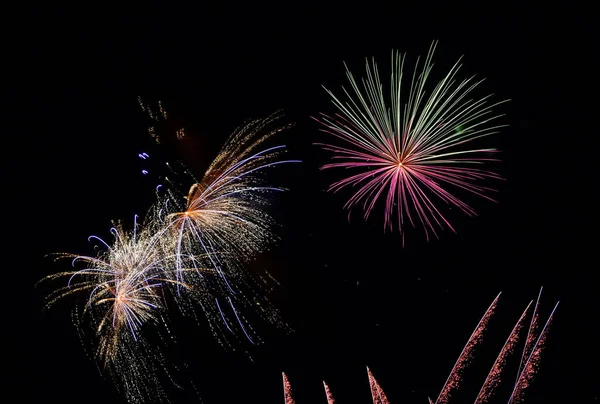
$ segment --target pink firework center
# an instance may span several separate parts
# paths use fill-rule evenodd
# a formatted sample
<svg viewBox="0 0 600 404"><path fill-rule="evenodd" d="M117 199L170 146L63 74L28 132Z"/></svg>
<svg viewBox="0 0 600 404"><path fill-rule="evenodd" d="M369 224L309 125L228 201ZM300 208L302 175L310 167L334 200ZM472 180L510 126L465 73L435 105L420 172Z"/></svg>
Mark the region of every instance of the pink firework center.
<svg viewBox="0 0 600 404"><path fill-rule="evenodd" d="M524 393L538 368L541 354L547 336L548 330L558 304L558 301L543 326L539 319L539 303L543 287L539 293L529 324L517 371L517 376L507 404L516 404L522 402ZM462 380L462 373L469 363L476 347L482 340L488 324L497 306L501 293L496 296L478 323L460 354L440 392L436 400L428 399L429 404L445 404L449 402L452 394L459 386ZM500 381L500 376L504 370L507 357L515 351L526 322L527 316L533 303L532 300L518 319L501 349L475 399L473 404L484 404L493 396ZM376 378L367 366L368 380L370 387L373 404L389 404L390 402ZM284 404L296 404L292 388L287 375L283 373ZM327 404L335 404L335 400L328 384L323 382Z"/></svg>
<svg viewBox="0 0 600 404"><path fill-rule="evenodd" d="M439 205L451 205L472 216L476 214L473 208L453 193L459 189L493 201L488 194L494 190L481 182L491 178L500 179L500 175L480 167L491 161L498 161L493 156L497 149L475 146L480 140L498 132L502 126L492 123L502 115L494 115L492 109L501 103L490 104L489 96L478 99L472 94L481 82L470 78L457 83L456 76L461 66L458 61L436 86L428 86L428 78L433 66L432 57L435 46L434 42L420 72L418 62L407 94L402 85L402 80L405 57L395 52L392 57L391 94L384 94L376 63L366 65L367 78L362 80L364 89L360 88L349 69L347 75L354 93L344 90L347 99L343 101L327 90L338 110L334 116L323 114L317 121L324 126L323 131L333 136L340 144L319 144L326 150L332 152L334 162L324 165L321 169L344 168L353 173L333 183L328 190L335 192L345 188L352 188L352 194L344 206L348 211L355 207L362 207L366 221L380 199L384 205L384 229L390 230L397 226L403 235L405 223L422 226L429 240L430 233L437 237L437 230L447 228L454 229Z"/></svg>

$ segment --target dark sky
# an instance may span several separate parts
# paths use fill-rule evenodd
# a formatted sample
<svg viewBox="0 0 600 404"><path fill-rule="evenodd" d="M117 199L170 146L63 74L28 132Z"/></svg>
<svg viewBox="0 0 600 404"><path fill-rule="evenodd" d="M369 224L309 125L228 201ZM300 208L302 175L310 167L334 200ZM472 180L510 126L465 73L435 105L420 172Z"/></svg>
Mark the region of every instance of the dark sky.
<svg viewBox="0 0 600 404"><path fill-rule="evenodd" d="M560 300L540 369L526 396L527 403L598 402L598 321L596 244L597 208L594 147L597 129L591 122L596 71L588 39L593 35L588 10L486 6L388 5L365 3L323 7L278 5L273 8L239 7L233 3L217 8L146 6L132 9L47 6L14 11L5 63L14 69L4 76L17 125L3 136L4 181L10 191L5 194L5 271L9 274L6 331L16 342L4 347L10 363L4 371L16 379L4 389L11 402L125 402L85 354L70 319L69 301L48 312L42 312L43 291L34 282L56 269L43 256L56 251L89 252L88 235L107 232L111 219L128 219L149 207L152 181L142 176L138 153L151 149L170 159L184 161L199 177L227 135L244 121L282 109L296 127L282 137L302 165L283 167L273 180L290 189L278 202L273 214L282 222L281 243L258 260L253 270L266 266L283 285L272 297L296 332L288 337L266 328L264 346L252 349L254 364L236 352L224 352L217 343L189 325L174 326L185 334L173 357L190 363L189 375L205 404L243 402L282 403L281 372L287 371L300 403L325 403L321 382L327 379L339 403L370 403L365 367L370 366L393 403L422 403L436 396L479 318L499 291L503 291L497 313L454 402L470 402L517 316L544 285L543 316ZM444 68L464 54L464 73L486 78L483 89L511 102L501 109L509 126L492 141L503 151L499 172L508 179L499 185L498 204L472 200L481 216L450 215L459 233L441 232L439 240L425 241L420 233L410 233L404 249L398 234L383 232L381 216L364 223L357 212L348 223L343 196L323 192L338 173L318 171L328 156L311 144L324 138L310 117L333 109L321 84L338 91L345 82L343 61L356 73L363 70L364 58L373 56L385 67L392 49L408 52L410 60L426 53L432 40L440 40L436 60ZM190 139L158 150L147 133L148 121L136 102L139 94L150 102L163 101L175 123L185 125ZM198 402L183 394L172 402Z"/></svg>

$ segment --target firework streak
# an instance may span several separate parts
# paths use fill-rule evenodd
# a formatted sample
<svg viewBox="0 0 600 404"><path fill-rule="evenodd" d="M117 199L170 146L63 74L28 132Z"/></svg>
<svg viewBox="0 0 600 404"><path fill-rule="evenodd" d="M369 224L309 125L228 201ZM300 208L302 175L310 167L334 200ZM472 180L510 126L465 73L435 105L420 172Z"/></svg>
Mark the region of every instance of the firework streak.
<svg viewBox="0 0 600 404"><path fill-rule="evenodd" d="M373 404L389 404L389 401L386 396L381 387L377 381L374 377L370 369L367 366L367 369L372 398L373 400Z"/></svg>
<svg viewBox="0 0 600 404"><path fill-rule="evenodd" d="M417 62L407 94L403 86L405 56L393 52L392 59L391 92L385 95L377 66L374 61L366 64L366 79L362 80L364 91L360 87L352 74L347 68L347 75L354 94L344 89L347 100L342 100L326 89L338 111L333 117L322 113L317 121L325 128L321 130L331 135L339 141L340 145L319 143L326 150L332 152L334 162L324 165L322 169L337 168L348 169L355 173L332 184L328 190L335 192L352 186L353 193L344 206L348 210L361 205L367 220L379 199L384 203L384 229L394 229L394 214L399 230L403 235L406 220L414 227L418 222L422 226L428 240L431 234L437 237L437 230L447 227L455 230L435 202L440 202L456 207L468 215L475 215L475 210L453 194L453 190L464 191L492 200L488 194L492 189L479 183L484 179L501 178L495 173L479 168L482 164L498 160L492 157L498 150L492 148L483 148L476 145L481 139L496 133L503 125L492 124L500 115L494 115L492 111L499 103L489 104L489 96L478 99L472 94L483 80L475 81L473 77L457 82L457 76L461 66L459 60L435 87L429 85L428 79L433 67L432 58L436 43L430 49L421 71Z"/></svg>
<svg viewBox="0 0 600 404"><path fill-rule="evenodd" d="M294 398L293 397L291 386L287 376L285 373L282 373L283 380L284 396L284 403L287 404L294 404L295 402Z"/></svg>
<svg viewBox="0 0 600 404"><path fill-rule="evenodd" d="M325 392L327 399L327 404L335 404L335 399L334 399L329 387L325 381L323 381Z"/></svg>

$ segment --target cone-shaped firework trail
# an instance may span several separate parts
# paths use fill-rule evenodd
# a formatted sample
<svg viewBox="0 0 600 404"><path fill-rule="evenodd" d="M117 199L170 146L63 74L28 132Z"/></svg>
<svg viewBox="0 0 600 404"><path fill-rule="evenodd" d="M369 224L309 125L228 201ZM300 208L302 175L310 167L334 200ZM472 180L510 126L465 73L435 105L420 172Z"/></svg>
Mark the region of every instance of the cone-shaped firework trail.
<svg viewBox="0 0 600 404"><path fill-rule="evenodd" d="M329 387L325 381L323 381L323 383L327 399L327 403L330 404L335 404L335 400L329 388Z"/></svg>
<svg viewBox="0 0 600 404"><path fill-rule="evenodd" d="M283 379L284 395L284 403L287 404L295 404L295 400L294 400L290 384L286 374L282 372Z"/></svg>
<svg viewBox="0 0 600 404"><path fill-rule="evenodd" d="M389 401L386 396L381 387L377 381L368 367L367 368L368 376L373 400L373 404L389 404Z"/></svg>
<svg viewBox="0 0 600 404"><path fill-rule="evenodd" d="M541 352L544 347L549 325L552 321L555 312L560 302L557 302L542 329L537 340L534 345L526 361L508 402L508 404L516 404L521 402L524 390L528 388L540 362L541 356Z"/></svg>
<svg viewBox="0 0 600 404"><path fill-rule="evenodd" d="M538 335L539 317L539 313L538 311L540 299L543 291L543 287L541 287L537 298L533 313L527 334L525 345L521 356L519 368L516 379L515 384L518 383L521 374L526 360L534 345Z"/></svg>
<svg viewBox="0 0 600 404"><path fill-rule="evenodd" d="M532 302L530 302L513 328L503 347L495 361L483 384L475 401L475 404L482 404L488 401L488 400L495 390L500 381L500 375L505 365L507 356L512 352L519 339L519 333L523 326L524 320L531 306Z"/></svg>
<svg viewBox="0 0 600 404"><path fill-rule="evenodd" d="M438 397L435 402L435 404L444 404L448 402L451 392L458 387L461 380L461 374L470 359L471 359L474 348L481 340L487 324L495 309L499 298L501 294L501 291L496 297L487 310L479 322L459 356Z"/></svg>

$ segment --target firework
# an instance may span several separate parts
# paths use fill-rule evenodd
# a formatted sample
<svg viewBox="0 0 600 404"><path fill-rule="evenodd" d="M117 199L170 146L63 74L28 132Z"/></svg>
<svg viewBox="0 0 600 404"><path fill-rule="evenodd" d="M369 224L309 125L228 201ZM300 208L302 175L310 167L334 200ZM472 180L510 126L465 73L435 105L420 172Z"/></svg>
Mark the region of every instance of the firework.
<svg viewBox="0 0 600 404"><path fill-rule="evenodd" d="M506 359L513 351L519 339L519 334L522 328L525 317L532 303L530 302L513 328L485 380L475 401L475 404L481 404L488 401L487 400L491 397L500 381L500 375L506 363Z"/></svg>
<svg viewBox="0 0 600 404"><path fill-rule="evenodd" d="M323 381L324 388L327 399L327 404L335 404L335 400L331 392L329 387L325 381Z"/></svg>
<svg viewBox="0 0 600 404"><path fill-rule="evenodd" d="M380 385L374 377L370 369L367 366L367 369L372 398L373 400L373 404L389 404L389 400L387 398Z"/></svg>
<svg viewBox="0 0 600 404"><path fill-rule="evenodd" d="M283 380L284 398L284 403L287 404L294 404L295 402L289 380L287 376L283 371L282 373Z"/></svg>
<svg viewBox="0 0 600 404"><path fill-rule="evenodd" d="M375 60L366 63L366 79L362 80L364 91L360 88L352 73L346 68L353 95L344 88L347 101L342 100L326 89L338 111L334 118L323 113L317 121L325 127L322 131L333 135L343 145L321 144L325 150L333 152L333 163L324 165L321 169L338 168L350 169L355 173L332 184L328 190L335 192L351 186L354 190L344 207L349 210L361 204L366 221L379 199L384 200L384 229L393 229L396 215L397 225L402 235L407 221L414 227L419 223L429 240L430 233L437 237L437 231L444 228L454 229L436 202L441 202L456 207L468 215L475 215L474 209L451 192L465 191L493 200L488 194L492 190L479 182L489 178L500 178L496 173L479 168L483 164L497 159L491 157L497 149L476 147L477 140L496 133L503 125L492 124L500 115L494 115L492 111L499 103L489 104L490 96L477 99L473 93L483 80L475 81L474 77L457 82L460 66L460 59L435 87L429 86L428 80L433 67L432 57L436 44L431 47L421 71L417 62L407 94L403 86L405 57L394 51L392 58L391 93L386 95Z"/></svg>
<svg viewBox="0 0 600 404"><path fill-rule="evenodd" d="M461 374L464 369L472 357L475 346L480 343L483 337L483 334L494 311L501 293L499 293L483 315L459 356L446 381L438 397L435 402L435 404L441 404L445 403L449 400L451 392L458 387L461 380Z"/></svg>
<svg viewBox="0 0 600 404"><path fill-rule="evenodd" d="M266 170L278 165L300 161L278 159L285 150L284 145L259 148L276 134L290 127L290 125L278 126L273 124L281 115L276 113L264 119L251 121L234 132L227 141L200 181L195 181L185 197L178 193L178 186L171 186L159 202L159 211L165 219L164 239L174 253L177 281L191 285L203 309L223 333L234 333L233 328L237 327L250 342L254 343L253 332L248 322L244 320L238 306L257 309L264 318L273 323L283 325L275 309L255 290L263 284L248 273L244 265L259 253L264 251L277 239L273 230L276 221L267 213L272 194L284 189L267 185L264 175ZM213 268L214 276L189 270L199 266ZM224 311L228 311L232 320L228 320Z"/></svg>
<svg viewBox="0 0 600 404"><path fill-rule="evenodd" d="M161 346L167 341L161 337L161 331L166 326L165 297L166 287L177 283L179 287L188 287L169 275L171 267L162 247L160 234L157 230L157 223L151 219L140 227L135 222L133 231L126 231L121 223L116 223L111 230L115 240L111 245L93 235L90 239L101 243L104 248L95 257L70 254L55 254L56 259L71 259L74 270L47 276L43 281L67 278L66 286L58 288L47 296L47 308L69 296L82 295L86 296L81 316L76 313L77 325L81 334L86 335L90 323L96 344L95 355L103 370L109 374L131 402L141 402L148 398L167 399L158 376L163 371L168 373L167 362L161 352ZM150 341L146 336L151 328L154 339Z"/></svg>
<svg viewBox="0 0 600 404"><path fill-rule="evenodd" d="M371 370L367 366L367 372L369 384L373 401L373 404L389 404L389 401L379 383L372 374ZM284 400L284 404L294 404L295 400L292 391L291 385L287 376L283 371L282 373L283 378ZM323 384L328 404L335 404L335 400L327 383L323 380Z"/></svg>
<svg viewBox="0 0 600 404"><path fill-rule="evenodd" d="M538 333L536 326L539 320L538 308L542 290L541 289L534 310L528 332L521 362L517 370L517 379L508 403L515 404L521 401L524 391L529 385L539 365L542 350L546 340L549 326L559 303L557 302L542 329ZM450 399L450 393L459 387L462 378L461 374L470 360L475 346L481 342L488 323L496 308L501 292L490 305L480 320L452 369L438 397L435 401L428 397L426 401L430 404L447 403ZM493 364L473 404L482 404L488 401L500 382L500 376L505 367L507 358L516 349L525 320L533 302L531 301L518 319ZM388 404L389 400L386 396L381 386L374 377L371 371L367 366L367 371L373 404ZM291 388L286 375L284 373L284 387L286 403L295 403L291 397ZM335 403L327 383L323 382L328 403Z"/></svg>
<svg viewBox="0 0 600 404"><path fill-rule="evenodd" d="M523 363L518 374L516 382L511 395L507 404L516 404L522 401L524 390L528 388L534 375L535 375L541 359L541 353L545 345L548 329L559 303L557 302L548 318L535 342L531 348L528 356L526 356L527 360ZM534 317L538 314L534 313ZM524 348L524 354L526 351Z"/></svg>
<svg viewBox="0 0 600 404"><path fill-rule="evenodd" d="M531 352L535 343L539 330L539 315L538 313L539 303L543 289L541 287L539 292L531 319L527 334L525 345L522 352L519 364L515 385L518 384L519 379L523 369L525 362L524 362Z"/></svg>

